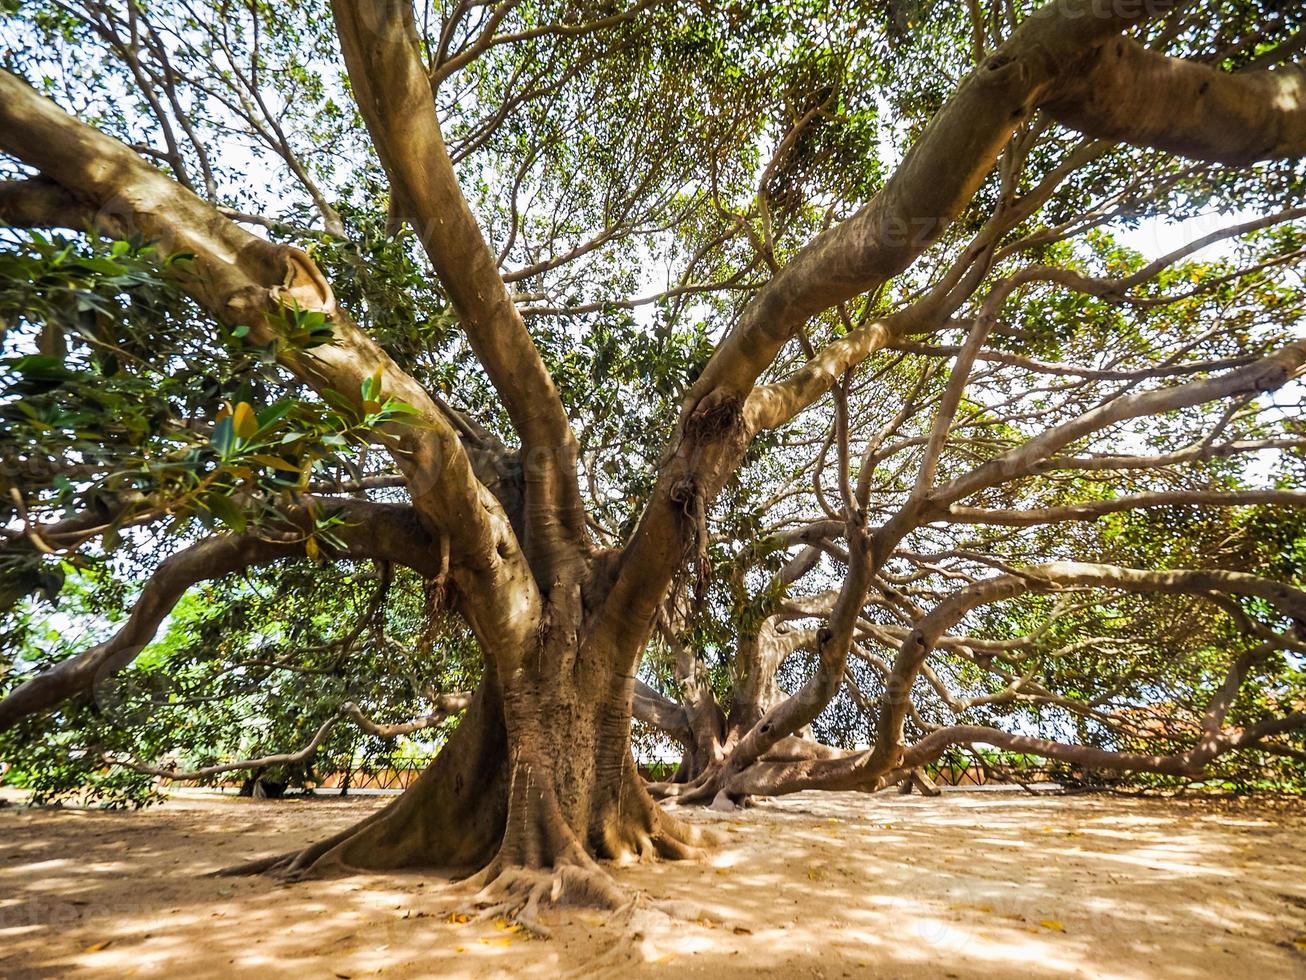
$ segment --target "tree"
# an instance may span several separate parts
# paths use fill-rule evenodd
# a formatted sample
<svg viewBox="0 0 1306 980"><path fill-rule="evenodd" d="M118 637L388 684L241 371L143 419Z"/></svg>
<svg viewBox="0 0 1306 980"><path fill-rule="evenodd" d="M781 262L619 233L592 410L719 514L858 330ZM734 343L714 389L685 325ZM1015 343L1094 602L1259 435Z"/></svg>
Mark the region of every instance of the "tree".
<svg viewBox="0 0 1306 980"><path fill-rule="evenodd" d="M1062 0L1006 18L974 4L919 41L854 3L818 15L800 3L696 9L671 3L434 5L371 0L279 11L255 3L169 8L56 3L24 16L14 67L35 82L48 74L42 38L107 55L48 83L82 122L11 71L0 75L0 145L22 171L0 189L0 213L12 226L88 230L87 241L32 239L15 280L49 307L19 310L5 342L41 351L9 362L15 400L12 573L39 587L55 555L130 547L132 527L226 525L158 563L121 630L108 640L14 684L0 704L0 727L53 708L133 660L186 589L205 579L284 559L381 562L413 569L474 637L483 662L479 686L444 750L415 787L370 820L305 850L248 866L293 873L424 864L477 871L506 910L530 912L544 899L622 900L595 860L689 856L703 841L653 801L630 755L631 714L676 711L635 681L656 630L676 643L699 624L713 577L713 524L745 517L749 467L787 464L809 408L823 414L812 471L838 485L837 503L816 486L823 520L750 552L772 576L739 644L738 715L728 736L718 721L681 799L707 802L819 785L873 788L896 780L949 745L977 741L1097 765L1186 772L1229 750L1264 745L1304 724L1300 710L1224 731L1230 696L1212 700L1201 746L1177 755L1072 747L977 725L942 726L907 744L910 695L935 646L968 644L948 630L990 601L1086 588L1211 597L1256 634L1267 648L1229 674L1235 694L1255 663L1298 642L1285 622L1306 616L1306 594L1280 578L1215 568L1137 570L1101 562L1038 561L985 578L918 559L920 572L965 584L927 610L894 584L905 540L935 524L1038 525L1159 505L1299 505L1296 490L1241 490L1237 472L1210 486L1087 500L1046 474L1077 467L1063 456L1133 420L1220 414L1202 460L1229 426L1284 430L1252 440L1296 452L1296 422L1255 402L1301 372L1306 343L1282 338L1296 320L1296 297L1275 276L1297 258L1291 224L1247 265L1199 275L1185 309L1168 273L1191 249L1147 265L1080 247L1091 229L1125 215L1179 212L1207 193L1265 214L1215 237L1255 233L1299 218L1295 172L1238 168L1298 158L1306 147L1306 117L1287 13ZM1059 332L1120 343L1189 334L1206 298L1250 289L1271 314L1251 328L1189 339L1177 365L1076 369L1056 361ZM844 684L853 644L877 633L901 646L883 674L869 751L821 752L796 735L817 721ZM775 605L815 555L777 557L801 543L839 563L835 594L802 610L824 624L801 642L776 638ZM965 398L975 362L1079 379L1056 405L1030 381L1004 381L1010 402L1046 400L1037 414ZM945 63L961 77L951 92L891 80L894 65ZM896 398L902 407L853 459L853 419ZM773 681L790 649L811 648L816 667L789 696ZM894 167L874 145L881 111L911 142ZM879 601L912 619L902 638L862 614ZM875 473L907 441L905 496ZM667 287L630 299L655 258L676 269ZM688 727L714 717L686 668ZM268 217L257 183L270 171L285 214ZM136 425L108 425L99 391L115 396ZM152 386L162 402L144 417L135 408ZM332 75L339 59L358 120ZM1002 320L1014 296L1025 305L1018 325ZM655 306L650 328L629 312Z"/></svg>
<svg viewBox="0 0 1306 980"><path fill-rule="evenodd" d="M875 789L884 771L868 762L874 753L833 753L814 743L788 739L732 774L719 769L777 695L776 676L790 658L819 650L821 632L790 625L829 615L844 595L820 564L825 554L847 565L845 512L865 512L880 559L849 650L809 675L809 723L842 694L873 719L870 739L883 735L881 706L894 690L939 701L940 718L928 722L904 699L922 749L910 761L930 761L951 739L1015 745L1003 731L945 731L947 717L1019 701L1046 706L1031 722L1053 728L1067 711L1118 736L1124 726L1125 697L1155 708L1160 689L1181 677L1174 647L1192 643L1191 659L1222 650L1197 688L1185 694L1221 738L1241 735L1219 729L1235 691L1293 689L1294 658L1275 659L1275 652L1297 650L1290 592L1246 612L1201 588L1177 585L1195 569L1258 570L1296 581L1291 551L1270 557L1296 531L1272 531L1244 510L1259 505L1299 506L1303 497L1292 489L1253 489L1246 453L1297 447L1294 425L1277 404L1215 394L1209 379L1182 381L1203 370L1190 329L1195 298L1237 280L1240 288L1201 300L1229 319L1265 321L1279 301L1264 302L1264 255L1239 263L1165 270L1202 241L1138 269L1127 280L1157 278L1146 296L1116 297L1100 308L1089 302L1103 282L1034 266L998 283L997 292L1046 276L1071 282L1079 325L1074 338L1045 338L1058 361L1034 360L1003 349L1005 332L1029 352L1045 310L1032 301L1015 321L998 320L991 293L966 326L970 338L963 346L896 345L927 358L915 368L902 358L892 364L907 390L884 405L884 378L842 395L831 428L806 435L822 440L815 469L801 468L764 492L790 498L777 523L748 530L721 562L756 566L760 592L741 589L737 573L723 601L740 635L733 657L728 716L697 680L696 661L679 642L674 681L690 693L679 706L645 690L643 716L687 744L686 764L663 793L687 800L822 787ZM1070 652L1127 640L1096 603L1061 604L1027 622L1003 617L994 632L947 638L954 661L926 667L931 619L1032 592L1068 592L1102 588L1139 592L1180 591L1217 599L1234 621L1223 634L1169 622L1165 632L1127 629L1147 653L1119 667L1095 658L1091 671L1067 673ZM1174 742L1195 753L1169 759L1095 755L1043 739L1041 755L1098 766L1197 775L1213 757L1191 744L1202 729L1174 718ZM1072 537L1005 530L1063 526L1069 522L1101 522ZM1289 732L1300 724L1290 693L1270 727ZM1099 368L1104 340L1089 323L1105 314L1101 325L1119 345ZM902 650L896 666L865 650L867 645ZM1056 388L1030 384L1029 374L1067 378ZM1296 464L1285 454L1280 486L1291 487ZM859 682L851 672L849 653L873 670ZM996 568L1016 576L1004 586L982 577ZM1225 650L1247 642L1254 646L1227 666ZM929 362L940 357L955 359L946 378ZM784 565L757 563L757 553L786 557ZM1185 407L1179 418L1164 420L1153 411ZM1254 681L1245 673L1254 662L1270 671ZM1120 445L1149 446L1149 454L1120 453ZM1300 750L1271 743L1269 748L1298 759ZM976 670L998 686L975 688ZM1249 230L1230 226L1203 241ZM982 494L982 507L955 502ZM824 459L837 441L836 464ZM979 358L992 365L971 374ZM1073 564L1046 565L1056 555ZM1086 604L1098 622L1081 618Z"/></svg>

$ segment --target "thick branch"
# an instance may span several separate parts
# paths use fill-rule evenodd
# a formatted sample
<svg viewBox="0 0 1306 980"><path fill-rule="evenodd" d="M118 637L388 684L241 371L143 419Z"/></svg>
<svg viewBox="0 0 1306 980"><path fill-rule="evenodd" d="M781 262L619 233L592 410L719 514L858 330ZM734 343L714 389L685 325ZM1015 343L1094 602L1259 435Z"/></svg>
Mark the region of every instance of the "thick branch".
<svg viewBox="0 0 1306 980"><path fill-rule="evenodd" d="M455 429L426 390L405 372L336 305L334 294L318 268L302 251L256 238L146 162L128 147L71 117L12 74L0 70L0 147L96 205L94 224L115 235L139 234L158 243L163 254L188 253L194 259L169 267L178 284L220 323L248 326L251 342L277 346L279 363L317 391L332 390L361 403L361 382L379 373L383 393L417 409L416 424L395 425L383 438L408 480L412 501L432 534L449 538L452 573L465 576L466 613L479 634L504 638L509 648L533 629L539 600L506 516L493 495L480 484ZM281 330L294 310L321 312L331 322L333 342L306 351L285 342ZM473 601L509 584L526 590L523 603L512 605Z"/></svg>
<svg viewBox="0 0 1306 980"><path fill-rule="evenodd" d="M294 752L273 754L264 757L219 764L188 771L150 766L105 755L105 761L141 773L175 781L200 781L230 772L251 769L260 769L278 765L294 765L304 762L314 755L329 732L341 718L341 714L334 714L323 723L304 747Z"/></svg>
<svg viewBox="0 0 1306 980"><path fill-rule="evenodd" d="M1198 776L1214 758L1235 749L1256 747L1260 741L1273 735L1306 728L1306 714L1299 713L1279 718L1269 719L1239 731L1208 738L1194 748L1184 752L1166 755L1115 752L1090 746L1072 745L981 726L953 726L941 729L926 736L906 750L903 766L920 765L933 760L950 745L961 744L986 743L1008 750L1041 756L1089 768L1119 771L1145 771L1187 777Z"/></svg>
<svg viewBox="0 0 1306 980"><path fill-rule="evenodd" d="M886 709L880 718L875 747L865 765L869 770L878 771L901 765L903 724L910 705L910 692L918 671L941 636L973 608L1030 592L1046 592L1080 588L1107 588L1139 593L1192 594L1219 593L1259 597L1295 619L1306 619L1306 592L1285 584L1245 573L1209 569L1156 571L1093 563L1059 562L1037 566L978 582L943 601L917 622L914 630L904 639L887 684Z"/></svg>
<svg viewBox="0 0 1306 980"><path fill-rule="evenodd" d="M1187 506L1236 507L1262 505L1306 506L1306 491L1195 491L1149 492L1127 495L1112 499L1079 503L1053 507L1022 509L994 509L951 506L946 513L946 519L953 523L1022 527L1069 521L1093 521L1103 516L1128 510L1170 506Z"/></svg>
<svg viewBox="0 0 1306 980"><path fill-rule="evenodd" d="M683 706L667 699L654 689L636 678L633 704L633 715L636 720L652 726L686 744L692 739L688 713Z"/></svg>
<svg viewBox="0 0 1306 980"><path fill-rule="evenodd" d="M1131 39L1120 36L1103 45L1066 77L1055 98L1042 107L1065 126L1096 137L1156 148L1203 160L1241 166L1258 160L1294 157L1306 153L1306 66L1297 63L1274 70L1225 73L1207 64L1170 58L1147 49Z"/></svg>
<svg viewBox="0 0 1306 980"><path fill-rule="evenodd" d="M854 216L817 236L756 296L695 385L691 403L716 390L741 398L801 324L812 316L874 288L899 273L944 232L977 191L1012 134L1053 93L1067 71L1125 27L1163 12L1165 3L1104 6L1091 0L1058 0L1029 15L1006 42L967 77L925 130L880 193Z"/></svg>
<svg viewBox="0 0 1306 980"><path fill-rule="evenodd" d="M550 583L555 579L557 562L576 558L575 545L587 535L577 476L577 444L558 392L500 274L495 259L460 188L442 136L429 81L422 65L410 0L340 0L333 5L337 29L357 101L379 155L436 272L447 291L469 341L494 386L522 440L525 467L527 555L546 558L542 572Z"/></svg>
<svg viewBox="0 0 1306 980"><path fill-rule="evenodd" d="M458 692L438 695L434 699L434 709L431 713L406 722L391 724L378 723L366 716L354 702L346 702L340 707L341 714L351 720L365 733L381 738L390 739L435 727L443 723L452 715L465 710L472 703L472 692Z"/></svg>
<svg viewBox="0 0 1306 980"><path fill-rule="evenodd" d="M1031 472L1035 466L1075 440L1122 421L1193 406L1220 399L1275 390L1300 374L1306 362L1306 341L1298 341L1287 345L1256 362L1211 378L1118 397L1070 421L1046 430L1028 441L990 460L932 492L929 498L935 505L948 505L980 490Z"/></svg>
<svg viewBox="0 0 1306 980"><path fill-rule="evenodd" d="M306 761L316 753L329 731L341 720L347 718L369 735L390 739L441 725L448 717L469 707L473 696L469 691L437 696L435 712L408 722L395 724L382 724L372 721L352 701L342 704L338 713L327 719L304 747L294 752L274 754L262 757L213 765L194 770L179 770L172 768L150 766L106 756L105 762L172 781L201 781L230 772L251 769L262 769L279 765L295 765Z"/></svg>
<svg viewBox="0 0 1306 980"><path fill-rule="evenodd" d="M0 730L7 729L26 716L51 708L69 697L87 690L132 662L153 638L162 622L189 587L251 566L304 555L304 534L299 530L278 538L260 537L255 533L207 538L163 561L147 581L126 622L110 638L77 655L64 660L19 685L0 700ZM425 534L411 507L352 500L317 504L319 515L339 506L346 522L332 529L348 549L341 557L384 560L407 564L428 575L439 575L438 558L440 550ZM294 516L304 530L312 529L314 516L302 508Z"/></svg>
<svg viewBox="0 0 1306 980"><path fill-rule="evenodd" d="M808 318L889 281L939 238L979 189L1013 132L1051 95L1065 70L1130 25L1163 12L1167 3L1104 6L1091 0L1059 0L1036 11L961 84L875 198L852 217L817 236L753 297L686 397L679 430L664 462L649 506L623 559L621 573L608 601L642 626L652 621L654 607L681 558L688 532L678 500L690 487L709 502L737 464L749 441L748 427L729 417L738 414L758 378ZM887 341L881 325L869 325L856 345L869 353ZM788 404L753 412L774 419L793 409ZM829 371L814 369L809 388L820 390ZM832 360L831 369L842 368L842 355ZM787 393L780 393L785 401L801 402Z"/></svg>
<svg viewBox="0 0 1306 980"><path fill-rule="evenodd" d="M81 228L90 221L94 210L56 183L42 178L20 180L0 181L0 225L23 228Z"/></svg>

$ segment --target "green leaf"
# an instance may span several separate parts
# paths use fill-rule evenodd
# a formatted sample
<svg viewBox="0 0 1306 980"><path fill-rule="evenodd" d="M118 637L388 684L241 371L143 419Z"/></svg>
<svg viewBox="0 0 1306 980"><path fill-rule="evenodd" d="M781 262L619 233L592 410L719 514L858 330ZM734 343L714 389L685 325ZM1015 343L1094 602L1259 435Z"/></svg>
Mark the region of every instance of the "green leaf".
<svg viewBox="0 0 1306 980"><path fill-rule="evenodd" d="M353 402L341 393L332 389L328 388L322 390L321 394L323 399L341 415L347 419L355 419L357 414L357 408Z"/></svg>
<svg viewBox="0 0 1306 980"><path fill-rule="evenodd" d="M211 494L205 498L205 506L225 524L237 533L245 531L247 524L246 516L231 498L221 494Z"/></svg>
<svg viewBox="0 0 1306 980"><path fill-rule="evenodd" d="M274 403L258 413L258 426L260 431L267 429L282 419L294 409L297 403L292 399L283 399Z"/></svg>
<svg viewBox="0 0 1306 980"><path fill-rule="evenodd" d="M62 362L58 357L42 354L25 356L10 361L10 369L26 377L44 378L61 377L71 377L72 373L65 368Z"/></svg>
<svg viewBox="0 0 1306 980"><path fill-rule="evenodd" d="M210 443L220 456L224 458L229 456L235 444L235 434L233 416L226 416L216 425L210 439Z"/></svg>

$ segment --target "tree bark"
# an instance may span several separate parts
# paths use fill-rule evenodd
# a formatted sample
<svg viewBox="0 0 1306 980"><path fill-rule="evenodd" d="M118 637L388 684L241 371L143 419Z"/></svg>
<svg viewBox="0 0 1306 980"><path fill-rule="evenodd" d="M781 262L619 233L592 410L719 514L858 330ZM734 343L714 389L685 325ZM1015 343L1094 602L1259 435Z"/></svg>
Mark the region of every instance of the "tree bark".
<svg viewBox="0 0 1306 980"><path fill-rule="evenodd" d="M229 873L272 873L299 877L344 870L428 867L461 876L478 870L484 904L540 930L534 911L541 902L581 902L615 909L627 899L597 862L693 857L705 841L703 834L660 810L637 773L629 743L635 679L622 665L632 661L613 646L612 633L599 618L586 618L581 588L555 588L535 640L502 676L491 666L458 729L421 779L386 809L342 833L307 848L229 869Z"/></svg>
<svg viewBox="0 0 1306 980"><path fill-rule="evenodd" d="M541 900L573 896L612 905L622 897L594 862L692 855L696 835L658 810L636 775L629 744L635 670L672 579L695 540L703 544L703 518L760 427L775 425L834 386L835 379L906 328L906 321L871 323L782 387L756 388L757 381L810 318L891 280L943 235L980 189L1015 130L1043 111L1084 133L1230 161L1297 155L1306 147L1300 69L1227 77L1206 67L1171 62L1121 39L1118 32L1164 11L1171 3L1100 5L1088 0L1057 0L1031 15L960 85L877 196L852 217L817 236L754 295L689 391L646 509L621 553L599 557L589 538L577 482L576 444L567 412L462 191L443 140L410 4L397 0L332 4L352 87L403 214L410 220L521 443L521 491L510 509L472 460L452 415L351 319L308 254L249 234L119 142L77 122L9 73L0 72L0 147L40 172L41 178L0 186L0 211L26 223L81 218L115 234L135 233L193 258L171 275L218 322L246 327L300 382L318 391L354 392L371 376L416 410L416 423L383 433L428 536L440 540L455 605L478 637L486 659L483 685L445 750L409 792L358 826L301 851L245 867L302 875L337 868L441 867L461 872L479 869L493 907L529 914ZM1298 342L1255 365L1175 389L1128 396L1051 430L914 501L910 513L869 540L861 515L848 508L850 572L826 628L815 639L820 669L794 696L776 701L772 668L740 702L735 734L705 725L694 750L718 769L695 789L704 800L822 785L863 787L919 763L901 743L906 695L890 702L875 751L861 756L829 755L793 736L816 717L843 684L851 638L871 577L907 528L981 490L1029 472L1051 453L1116 421L1281 385L1300 370L1306 347ZM320 313L331 322L334 342L307 353L283 342L278 325L293 308ZM904 644L893 676L911 683L956 602L926 620ZM133 629L144 636L165 614L152 607Z"/></svg>
<svg viewBox="0 0 1306 980"><path fill-rule="evenodd" d="M508 747L497 686L488 677L477 691L463 719L439 755L418 780L386 808L338 834L299 850L254 861L221 871L228 875L270 872L289 878L356 869L376 870L418 866L436 868L451 874L469 874L490 860L502 836L507 814Z"/></svg>

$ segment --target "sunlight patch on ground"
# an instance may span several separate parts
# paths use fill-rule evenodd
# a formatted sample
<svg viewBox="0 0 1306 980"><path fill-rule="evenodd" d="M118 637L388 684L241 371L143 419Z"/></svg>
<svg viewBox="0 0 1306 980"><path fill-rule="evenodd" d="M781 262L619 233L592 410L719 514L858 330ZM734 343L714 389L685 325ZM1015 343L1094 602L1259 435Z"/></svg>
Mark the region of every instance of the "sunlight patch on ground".
<svg viewBox="0 0 1306 980"><path fill-rule="evenodd" d="M216 868L324 836L375 810L382 800L257 804L191 797L139 814L0 810L0 975L7 977L93 976L554 977L900 977L979 978L1088 976L1124 980L1156 977L1306 976L1306 813L1299 803L1191 802L948 792L934 800L853 794L800 794L728 815L682 809L680 816L725 832L726 844L704 861L637 865L615 871L620 883L645 895L645 903L622 923L594 910L545 910L554 939L536 940L505 922L468 921L470 887L415 872L283 884L264 878L202 878ZM698 910L671 919L653 906Z"/></svg>

